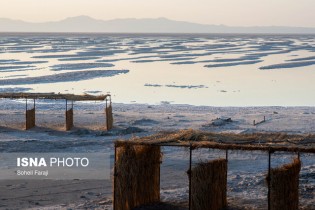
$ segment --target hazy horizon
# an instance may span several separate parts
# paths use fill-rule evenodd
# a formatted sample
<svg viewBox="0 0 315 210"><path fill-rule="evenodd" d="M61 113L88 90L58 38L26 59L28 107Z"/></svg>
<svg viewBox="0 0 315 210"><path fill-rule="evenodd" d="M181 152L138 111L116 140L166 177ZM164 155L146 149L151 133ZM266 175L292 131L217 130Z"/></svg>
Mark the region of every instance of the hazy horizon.
<svg viewBox="0 0 315 210"><path fill-rule="evenodd" d="M245 34L315 34L315 27L298 27L276 26L266 26L252 27L219 25L201 24L184 21L178 21L165 18L143 18L119 19L105 20L95 19L88 16L77 16L64 19L60 21L55 21L36 23L0 18L0 32L74 32L78 32L82 33L86 32L91 33L97 32L98 33L195 33L220 34L225 33L232 34L230 33Z"/></svg>
<svg viewBox="0 0 315 210"><path fill-rule="evenodd" d="M75 16L71 16L60 19L45 21L38 22L25 20L20 19L16 19L5 17L0 17L0 19L6 19L14 21L22 21L28 23L32 23L36 24L43 23L49 23L58 22L73 18L81 17L85 17L100 21L104 21L121 20L129 20L134 19L138 20L151 19L165 19L173 21L184 22L197 24L208 25L224 26L233 27L287 27L306 28L315 28L315 26L300 26L280 25L237 25L217 24L213 24L209 23L209 24L197 22L182 20L173 19L165 17L160 16L162 17L150 18L151 17L137 18L130 17L122 18L102 19L97 18L87 15L79 15Z"/></svg>
<svg viewBox="0 0 315 210"><path fill-rule="evenodd" d="M302 0L298 1L290 0L266 0L263 2L252 0L240 0L236 1L224 0L219 1L209 0L199 0L198 2L189 0L175 0L171 1L163 0L157 1L135 0L131 1L121 0L92 0L88 1L84 0L69 0L65 1L61 0L48 1L36 0L11 0L1 5L0 11L1 13L1 18L6 18L10 19L36 23L55 21L59 21L68 18L82 15L91 17L95 19L106 20L132 18L158 18L163 17L174 20L205 24L236 26L274 26L315 27L315 14L312 9L315 8L315 1L311 0Z"/></svg>

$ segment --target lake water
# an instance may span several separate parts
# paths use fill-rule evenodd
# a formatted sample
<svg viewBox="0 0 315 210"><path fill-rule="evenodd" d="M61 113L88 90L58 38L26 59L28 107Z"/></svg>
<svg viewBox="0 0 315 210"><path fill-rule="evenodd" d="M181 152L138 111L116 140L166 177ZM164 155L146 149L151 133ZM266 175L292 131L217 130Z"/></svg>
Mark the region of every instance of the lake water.
<svg viewBox="0 0 315 210"><path fill-rule="evenodd" d="M200 105L225 106L313 106L315 102L313 95L315 88L315 35L229 35L225 34L193 35L123 34L0 34L0 91L17 91L70 93L81 94L85 93L94 94L112 93L114 102L131 103L147 103L151 104L168 103Z"/></svg>

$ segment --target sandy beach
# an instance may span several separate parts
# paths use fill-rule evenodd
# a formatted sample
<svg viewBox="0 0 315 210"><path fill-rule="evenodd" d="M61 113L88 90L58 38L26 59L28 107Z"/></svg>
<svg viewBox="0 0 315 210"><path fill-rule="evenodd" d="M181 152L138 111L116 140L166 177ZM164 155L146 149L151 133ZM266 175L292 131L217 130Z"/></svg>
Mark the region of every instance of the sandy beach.
<svg viewBox="0 0 315 210"><path fill-rule="evenodd" d="M74 108L74 120L75 128L70 131L64 131L64 112L62 105L54 101L39 103L36 116L37 126L33 129L27 131L23 130L24 116L24 107L22 101L1 100L0 123L0 149L2 153L15 152L109 152L113 164L113 142L118 139L128 139L135 136L146 136L162 131L172 131L180 129L192 129L216 132L250 133L257 132L283 132L295 134L306 134L314 132L315 108L311 107L216 107L164 104L157 105L137 104L113 104L114 122L115 128L110 132L105 131L105 120L102 103L75 103ZM112 209L112 180L51 180L47 181L15 180L0 180L1 209L81 209L87 208L102 209ZM267 163L264 158L267 154L261 153L231 152L230 157L228 179L228 200L231 207L247 209L265 209L267 204L266 199L266 185L263 178L266 173ZM188 151L181 149L163 148L163 161L161 168L161 195L162 201L183 206L187 205L188 193L187 171ZM303 164L300 189L301 193L301 209L314 209L315 189L315 181L314 172L315 168L314 155L306 155L301 156ZM293 155L287 154L278 154L282 157L280 162L275 158L275 165L290 161ZM223 156L221 151L211 151L206 157ZM194 158L196 162L204 157L205 152L196 152ZM265 115L266 122L253 126L253 121L258 122L262 121ZM226 119L231 117L230 123L216 118Z"/></svg>

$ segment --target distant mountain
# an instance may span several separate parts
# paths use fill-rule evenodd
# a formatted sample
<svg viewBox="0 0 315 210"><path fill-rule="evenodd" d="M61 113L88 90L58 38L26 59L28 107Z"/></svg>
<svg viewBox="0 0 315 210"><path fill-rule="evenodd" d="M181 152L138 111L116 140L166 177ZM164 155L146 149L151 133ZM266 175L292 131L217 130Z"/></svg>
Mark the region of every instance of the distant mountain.
<svg viewBox="0 0 315 210"><path fill-rule="evenodd" d="M103 21L105 20L99 20L86 16L78 16L65 19L60 21L39 23L33 23L3 18L0 18L0 32L96 32L119 33L274 33L311 34L315 34L315 28L296 27L274 26L241 27L234 27L222 25L211 25L191 23L191 22L169 20L165 18L149 19L118 19Z"/></svg>

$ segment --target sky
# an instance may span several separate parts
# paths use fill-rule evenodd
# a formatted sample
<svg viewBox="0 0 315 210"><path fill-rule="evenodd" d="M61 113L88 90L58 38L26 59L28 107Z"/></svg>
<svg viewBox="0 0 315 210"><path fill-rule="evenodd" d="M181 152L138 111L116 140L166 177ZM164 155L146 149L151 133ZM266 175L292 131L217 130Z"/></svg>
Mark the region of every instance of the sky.
<svg viewBox="0 0 315 210"><path fill-rule="evenodd" d="M163 17L171 19L206 24L220 24L232 26L288 26L315 27L315 0L1 0L0 17L35 22L57 21L70 17L82 15L86 15L93 18L105 20L121 18L156 18Z"/></svg>

